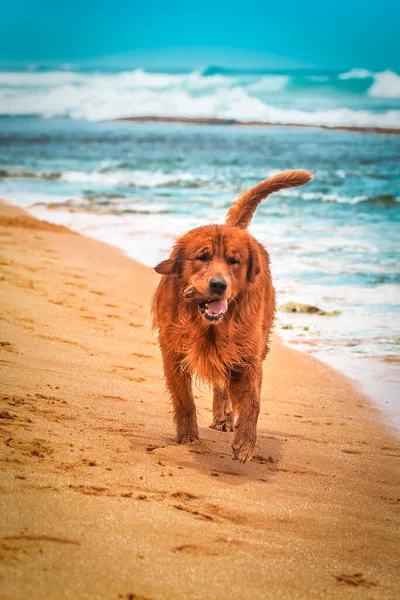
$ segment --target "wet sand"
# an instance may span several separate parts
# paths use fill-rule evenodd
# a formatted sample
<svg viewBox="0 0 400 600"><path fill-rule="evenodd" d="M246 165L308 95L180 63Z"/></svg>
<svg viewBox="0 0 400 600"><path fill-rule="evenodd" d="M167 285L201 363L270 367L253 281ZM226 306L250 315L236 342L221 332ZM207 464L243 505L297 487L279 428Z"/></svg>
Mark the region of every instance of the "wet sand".
<svg viewBox="0 0 400 600"><path fill-rule="evenodd" d="M165 391L159 349L150 329L149 303L158 276L148 268L125 257L117 249L30 217L14 207L0 206L1 381L0 438L0 599L195 599L400 598L400 441L382 420L379 411L344 376L314 358L283 346L277 338L266 362L255 460L244 466L231 459L229 434L211 430L211 401L208 389L195 391L202 442L182 447L175 444L170 402Z"/></svg>
<svg viewBox="0 0 400 600"><path fill-rule="evenodd" d="M370 133L381 134L400 135L400 129L398 128L367 126L333 126L313 124L289 123L278 123L263 121L243 121L235 119L212 118L172 117L150 116L128 117L124 117L113 119L113 121L136 122L153 122L210 125L239 126L283 127L320 129L330 131L345 131L357 133Z"/></svg>

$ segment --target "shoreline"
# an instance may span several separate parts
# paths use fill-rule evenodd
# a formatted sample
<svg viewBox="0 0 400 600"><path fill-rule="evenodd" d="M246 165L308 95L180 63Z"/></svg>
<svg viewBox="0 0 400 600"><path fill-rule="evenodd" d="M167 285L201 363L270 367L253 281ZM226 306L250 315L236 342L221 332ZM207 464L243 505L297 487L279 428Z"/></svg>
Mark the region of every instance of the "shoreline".
<svg viewBox="0 0 400 600"><path fill-rule="evenodd" d="M398 383L395 376L395 365L387 361L385 357L372 356L372 357L348 355L338 352L332 352L330 347L316 347L302 338L289 338L284 330L279 329L277 334L285 345L290 348L314 357L338 371L354 383L362 393L366 394L381 413L383 422L394 428L400 437L400 409L395 400ZM41 205L24 208L36 218L47 220L47 216L53 222L60 225L65 225L80 235L87 235L103 243L109 244L127 257L142 264L146 268L151 268L129 251L106 237L84 232L67 221L64 214ZM281 320L285 314L278 312ZM54 218L58 214L62 215L60 219ZM308 320L304 320L303 325L308 324Z"/></svg>
<svg viewBox="0 0 400 600"><path fill-rule="evenodd" d="M2 320L1 358L4 375L2 379L0 515L2 523L0 580L5 598L126 598L135 595L146 599L183 598L223 600L229 595L247 599L359 597L358 587L372 599L395 599L400 593L400 578L396 557L400 539L398 495L400 444L390 427L381 422L377 409L345 376L311 356L287 347L274 337L271 353L264 364L264 380L255 460L244 466L231 459L228 434L211 430L211 398L208 389L194 389L202 442L188 446L176 446L158 346L150 330L149 300L159 277L147 267L127 257L118 249L60 226L31 217L15 206L0 204L0 232Z"/></svg>
<svg viewBox="0 0 400 600"><path fill-rule="evenodd" d="M313 129L320 129L326 131L344 131L356 133L373 133L379 135L400 135L400 129L387 127L343 126L339 125L335 126L293 123L278 123L263 121L243 121L235 119L211 118L174 117L162 116L150 116L126 117L111 119L111 122L144 122L167 123L172 123L204 125L244 126L300 128Z"/></svg>

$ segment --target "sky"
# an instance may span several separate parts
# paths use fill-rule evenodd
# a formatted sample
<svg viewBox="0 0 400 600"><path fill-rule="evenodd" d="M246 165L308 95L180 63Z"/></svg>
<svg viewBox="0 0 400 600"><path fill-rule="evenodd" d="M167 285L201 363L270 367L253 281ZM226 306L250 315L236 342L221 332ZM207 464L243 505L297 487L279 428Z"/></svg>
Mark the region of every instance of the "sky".
<svg viewBox="0 0 400 600"><path fill-rule="evenodd" d="M39 63L63 62L126 68L195 68L212 64L221 66L241 68L314 68L327 69L361 67L372 69L395 68L400 64L400 37L398 33L400 14L400 2L393 0L372 1L338 0L334 2L289 0L269 2L265 0L203 0L199 2L164 0L11 0L0 0L0 63L23 62Z"/></svg>

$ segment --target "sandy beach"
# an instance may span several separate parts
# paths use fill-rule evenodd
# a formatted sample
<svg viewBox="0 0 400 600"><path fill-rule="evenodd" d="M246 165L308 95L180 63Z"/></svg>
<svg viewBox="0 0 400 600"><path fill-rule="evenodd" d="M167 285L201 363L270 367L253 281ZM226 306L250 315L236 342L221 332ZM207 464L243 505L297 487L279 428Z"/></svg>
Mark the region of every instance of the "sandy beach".
<svg viewBox="0 0 400 600"><path fill-rule="evenodd" d="M322 124L311 124L271 122L258 120L250 121L244 121L237 119L209 118L192 118L180 116L179 117L159 116L150 116L122 117L114 120L116 121L138 123L142 122L163 123L177 123L186 124L209 125L239 126L258 127L272 127L303 128L320 129L328 131L345 131L357 133L372 133L384 135L400 135L400 129L395 127L354 126L330 126Z"/></svg>
<svg viewBox="0 0 400 600"><path fill-rule="evenodd" d="M159 276L150 269L126 257L115 248L37 219L3 203L0 208L1 372L0 599L91 599L180 600L336 598L391 599L400 598L400 440L384 422L379 410L340 373L311 357L284 346L276 337L265 365L256 457L245 466L231 459L230 434L211 430L211 398L208 389L195 390L201 443L181 447L175 444L171 408L165 389L159 348L150 328L150 299Z"/></svg>

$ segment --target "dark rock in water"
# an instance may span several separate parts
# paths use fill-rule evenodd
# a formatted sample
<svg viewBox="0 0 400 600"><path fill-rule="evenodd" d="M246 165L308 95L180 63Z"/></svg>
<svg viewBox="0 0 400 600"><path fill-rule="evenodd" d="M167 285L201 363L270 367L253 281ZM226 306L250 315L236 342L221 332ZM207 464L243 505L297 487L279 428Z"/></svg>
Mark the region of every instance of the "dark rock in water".
<svg viewBox="0 0 400 600"><path fill-rule="evenodd" d="M51 181L60 179L62 174L57 172L46 172L42 173L40 178L46 180Z"/></svg>
<svg viewBox="0 0 400 600"><path fill-rule="evenodd" d="M329 311L325 311L315 306L311 305L293 302L289 302L278 307L280 311L288 313L316 314L324 316L336 316L340 314L340 311L335 310L330 312Z"/></svg>
<svg viewBox="0 0 400 600"><path fill-rule="evenodd" d="M388 207L398 204L398 202L397 198L395 194L381 194L379 195L373 196L364 201L364 204L374 204L379 206Z"/></svg>
<svg viewBox="0 0 400 600"><path fill-rule="evenodd" d="M4 169L0 169L0 178L7 177L11 178L34 179L40 179L47 180L51 181L60 179L62 174L57 172L49 172L39 173L28 171L8 171Z"/></svg>

